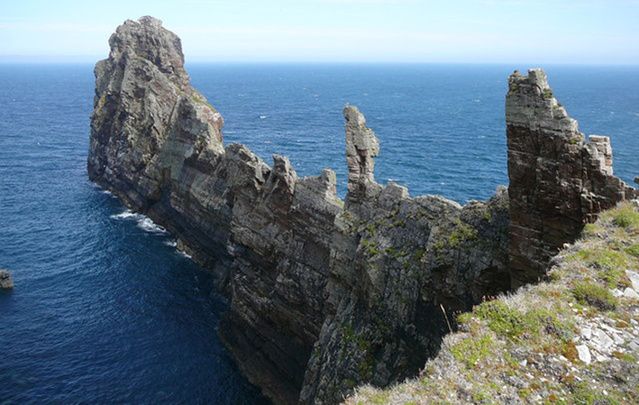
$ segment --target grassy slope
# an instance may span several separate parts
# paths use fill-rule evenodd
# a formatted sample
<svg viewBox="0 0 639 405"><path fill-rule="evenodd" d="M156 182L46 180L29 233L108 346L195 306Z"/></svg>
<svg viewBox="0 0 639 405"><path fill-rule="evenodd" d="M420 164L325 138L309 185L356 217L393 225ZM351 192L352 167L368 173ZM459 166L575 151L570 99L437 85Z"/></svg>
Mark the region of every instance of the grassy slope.
<svg viewBox="0 0 639 405"><path fill-rule="evenodd" d="M485 302L459 317L460 331L447 337L438 356L427 363L420 376L384 390L362 386L347 404L390 403L394 404L451 403L523 403L611 404L639 403L639 263L639 211L628 203L603 214L598 222L587 226L581 240L565 249L555 258L549 275L550 281L523 288L516 293Z"/></svg>

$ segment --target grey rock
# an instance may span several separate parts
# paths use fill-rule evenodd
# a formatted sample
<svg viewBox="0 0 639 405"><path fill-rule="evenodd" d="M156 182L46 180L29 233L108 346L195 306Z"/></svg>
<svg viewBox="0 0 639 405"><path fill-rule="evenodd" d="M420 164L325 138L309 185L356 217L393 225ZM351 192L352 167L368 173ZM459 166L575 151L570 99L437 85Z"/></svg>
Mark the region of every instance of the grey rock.
<svg viewBox="0 0 639 405"><path fill-rule="evenodd" d="M630 299L636 300L639 299L639 295L634 289L627 287L629 288L624 289L623 294L624 297Z"/></svg>
<svg viewBox="0 0 639 405"><path fill-rule="evenodd" d="M361 383L385 386L417 374L429 357L435 356L455 314L510 288L509 261L525 274L541 274L553 248L572 241L574 234L602 208L635 192L630 187L621 192L621 181L609 175L612 156L607 138L595 138L586 146L576 124L549 94L544 72L532 70L528 78L512 76L507 104L511 189L500 188L488 202L472 201L463 206L440 196L410 196L406 188L392 182L383 187L374 180L374 158L380 153L379 140L355 106L344 108L348 188L344 204L336 194L336 174L328 168L319 175L300 178L286 157L275 155L271 167L242 144L223 145L223 117L190 85L179 38L162 27L160 21L146 16L137 21L127 21L111 36L109 57L95 65L96 87L88 163L89 178L112 192L131 208L144 213L173 234L182 249L216 275L221 289L229 299L229 309L220 323L219 334L245 375L277 403L336 403ZM558 216L549 206L565 195L567 199ZM527 149L532 139L540 138L544 147ZM526 175L537 172L547 182L537 183ZM530 251L521 249L527 235L531 235ZM536 199L531 187L543 193ZM560 218L556 224L547 218Z"/></svg>
<svg viewBox="0 0 639 405"><path fill-rule="evenodd" d="M586 364L590 364L592 360L591 356L590 351L586 345L578 345L577 344L576 349L578 353L578 358L583 362Z"/></svg>
<svg viewBox="0 0 639 405"><path fill-rule="evenodd" d="M591 341L594 348L600 352L606 352L610 350L614 345L614 341L607 333L602 330L598 328L594 328L592 337Z"/></svg>
<svg viewBox="0 0 639 405"><path fill-rule="evenodd" d="M14 287L14 283L11 275L8 270L2 269L0 269L0 289L11 289Z"/></svg>
<svg viewBox="0 0 639 405"><path fill-rule="evenodd" d="M635 271L630 270L626 270L626 274L629 279L631 282L632 287L635 291L639 291L639 274Z"/></svg>

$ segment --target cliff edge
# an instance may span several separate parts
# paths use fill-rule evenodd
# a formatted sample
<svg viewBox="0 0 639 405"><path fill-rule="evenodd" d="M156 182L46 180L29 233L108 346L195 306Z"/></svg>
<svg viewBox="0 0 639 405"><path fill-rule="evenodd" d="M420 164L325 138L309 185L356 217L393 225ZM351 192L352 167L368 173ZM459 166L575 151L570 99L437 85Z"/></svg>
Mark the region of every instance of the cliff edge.
<svg viewBox="0 0 639 405"><path fill-rule="evenodd" d="M275 155L270 166L241 144L223 145L223 117L190 85L179 38L149 16L135 21L125 21L110 38L110 56L95 66L96 88L88 164L89 178L115 194L130 208L145 213L179 239L179 246L217 276L221 290L229 299L229 307L220 324L219 334L245 375L277 403L336 403L362 383L386 386L416 375L426 361L439 353L442 338L451 331L450 314L467 311L484 298L511 289L511 279L537 280L546 274L542 264L558 244L574 240L580 227L594 220L599 210L636 193L606 171L610 152L602 142L572 143L576 124L547 121L555 106L539 99L547 93L534 79L544 72L532 70L527 79L512 77L507 108L510 159L514 172L529 166L544 175L529 185L528 176L512 175L508 192L501 187L489 201L472 201L463 206L440 196L410 196L406 188L394 183L379 185L374 178L374 160L380 149L380 141L355 105L344 108L348 191L344 202L336 194L336 175L328 168L317 176L299 177L286 157ZM555 197L568 181L579 197L579 209L556 208ZM533 246L549 255L537 258L535 251L522 250L523 242L509 237L516 232L536 238ZM564 154L545 158L548 144L585 158L564 160ZM518 144L534 138L538 149L526 150L534 155L514 155ZM554 217L560 226L537 226ZM521 199L515 210L509 209L514 197ZM508 267L513 256L518 264L514 272ZM536 153L545 164L534 167ZM564 179L564 171L582 173Z"/></svg>
<svg viewBox="0 0 639 405"><path fill-rule="evenodd" d="M385 390L363 387L345 403L357 404L508 403L514 404L549 403L580 404L627 404L639 402L639 244L639 211L635 204L626 203L602 214L601 219L585 228L583 235L575 244L565 248L553 260L548 281L523 288L516 293L485 302L459 317L460 331L445 337L440 354L426 364L418 377Z"/></svg>

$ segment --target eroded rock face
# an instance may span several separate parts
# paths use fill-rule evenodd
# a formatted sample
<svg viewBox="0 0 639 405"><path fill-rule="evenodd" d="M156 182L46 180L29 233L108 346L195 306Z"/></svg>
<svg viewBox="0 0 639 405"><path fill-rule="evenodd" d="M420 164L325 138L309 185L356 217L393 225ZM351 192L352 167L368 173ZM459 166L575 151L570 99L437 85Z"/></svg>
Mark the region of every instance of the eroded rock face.
<svg viewBox="0 0 639 405"><path fill-rule="evenodd" d="M179 238L179 246L219 277L221 290L229 297L229 308L220 325L220 335L246 376L277 403L335 403L360 383L384 386L416 374L427 358L436 354L443 336L454 326L454 312L466 310L487 295L493 295L510 288L509 252L517 265L542 267L543 256L533 263L521 240L508 242L509 229L518 237L536 237L534 247L544 253L553 242L564 241L599 209L627 195L614 194L620 184L612 176L610 142L602 136L585 145L575 123L548 95L543 73L532 73L530 79L513 76L507 109L511 179L510 198L517 198L515 213L509 211L509 195L502 188L487 202L473 201L464 206L438 196L410 197L407 189L397 184L379 185L374 179L374 159L380 151L379 141L355 106L345 107L348 189L345 204L336 195L336 174L327 168L319 176L300 178L286 157L275 155L271 167L242 145L222 145L222 116L189 84L179 39L151 17L125 22L110 39L110 57L96 65L96 92L88 164L89 178L118 195L126 205L150 216ZM564 190L551 184L565 184L569 198L557 216L546 217ZM530 169L540 170L532 181L528 175Z"/></svg>
<svg viewBox="0 0 639 405"><path fill-rule="evenodd" d="M96 65L96 94L88 166L90 179L115 192L130 207L146 213L180 238L180 247L190 252L201 263L215 271L230 299L230 308L219 331L246 375L270 396L284 403L296 403L307 362L323 321L324 291L334 218L342 205L336 195L336 175L328 169L317 177L299 178L285 157L275 156L272 169L243 145L222 146L222 117L190 84L184 68L179 39L150 16L125 22L110 39L111 51L109 58Z"/></svg>
<svg viewBox="0 0 639 405"><path fill-rule="evenodd" d="M575 241L586 223L593 222L599 212L612 207L622 200L636 197L636 191L612 175L612 153L609 137L591 136L588 143L578 128L578 124L556 100L548 84L546 74L540 69L532 69L525 77L516 72L509 79L509 89L506 99L506 114L508 145L508 158L510 210L510 266L514 287L536 281L544 275L549 261L565 243Z"/></svg>

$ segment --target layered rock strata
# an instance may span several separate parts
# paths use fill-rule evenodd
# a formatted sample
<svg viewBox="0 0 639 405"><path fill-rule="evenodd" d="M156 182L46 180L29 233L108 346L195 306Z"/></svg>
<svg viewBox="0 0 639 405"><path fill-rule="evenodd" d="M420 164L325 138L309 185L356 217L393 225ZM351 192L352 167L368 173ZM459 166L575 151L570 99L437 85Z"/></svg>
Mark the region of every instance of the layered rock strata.
<svg viewBox="0 0 639 405"><path fill-rule="evenodd" d="M512 280L515 287L536 281L545 274L548 262L562 247L564 243L573 242L579 235L585 224L595 221L599 212L612 207L622 200L635 198L638 192L613 175L612 152L609 137L592 135L587 143L583 134L579 130L577 121L569 117L565 109L555 98L547 80L546 74L540 69L532 69L525 77L516 72L509 79L509 89L506 99L506 120L507 126L510 211L509 249Z"/></svg>
<svg viewBox="0 0 639 405"><path fill-rule="evenodd" d="M438 196L410 197L406 188L396 184L380 185L374 180L374 159L380 151L378 139L355 106L345 107L348 190L344 204L336 194L336 174L327 168L317 177L298 177L287 158L275 154L271 167L242 145L222 145L222 116L189 84L179 39L150 16L122 24L111 37L109 58L96 64L96 91L88 165L90 179L115 193L127 206L145 213L179 237L179 246L219 277L221 290L229 297L229 307L218 332L246 376L277 403L336 403L356 385L367 382L383 386L416 374L427 358L437 353L442 337L455 327L453 314L510 287L508 232L510 219L519 220L509 212L508 192L501 188L488 202L471 202L464 206ZM509 108L509 134L513 127L522 132L544 117L542 108L522 106L520 110ZM587 164L595 174L605 170L611 156L604 140L586 149L602 159ZM516 176L512 196L527 196L527 176ZM535 205L540 199L531 202L542 217L553 207ZM615 184L608 174L597 179Z"/></svg>

